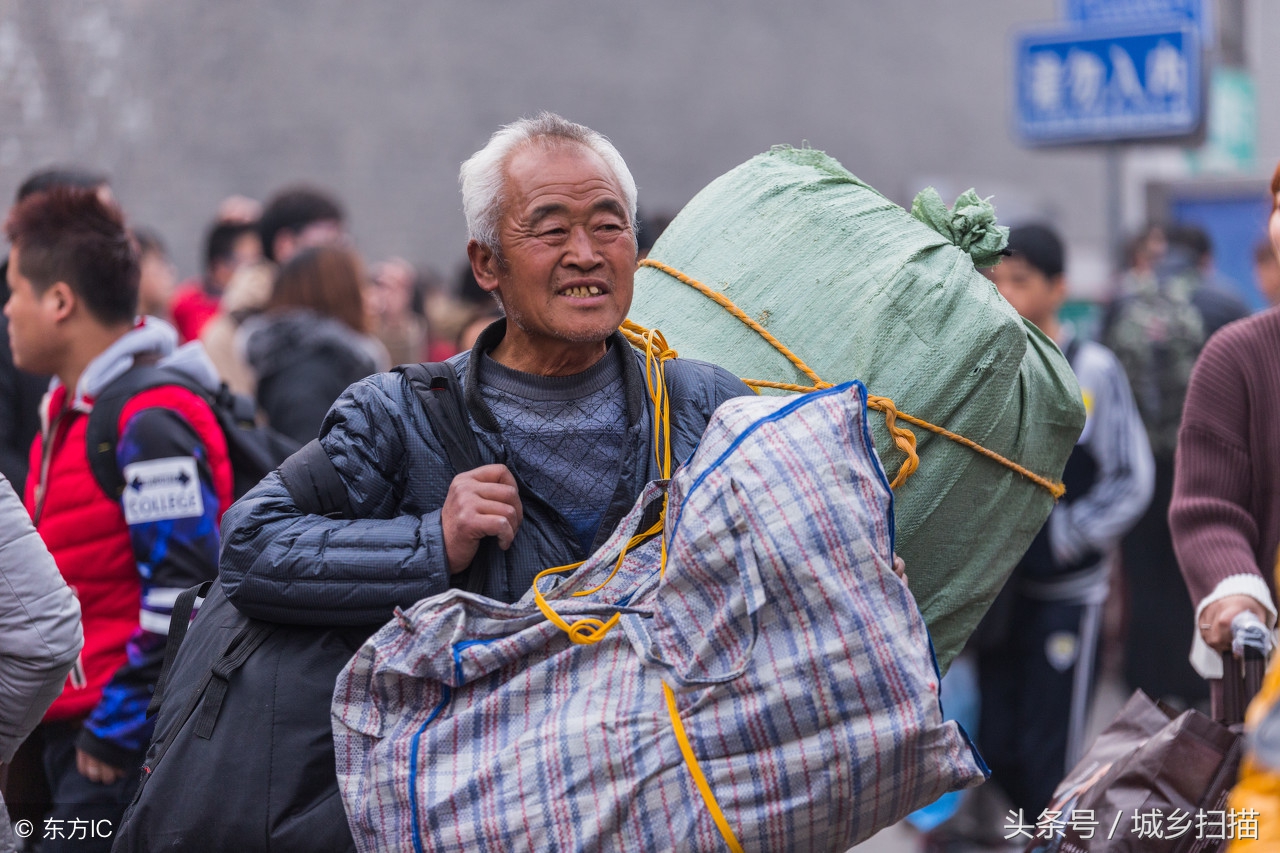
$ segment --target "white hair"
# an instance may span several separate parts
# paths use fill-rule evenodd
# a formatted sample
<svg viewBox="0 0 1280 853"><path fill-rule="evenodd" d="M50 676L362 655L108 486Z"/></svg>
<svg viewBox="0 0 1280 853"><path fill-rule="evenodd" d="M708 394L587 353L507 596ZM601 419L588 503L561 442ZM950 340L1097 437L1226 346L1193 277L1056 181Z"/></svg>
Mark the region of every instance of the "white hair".
<svg viewBox="0 0 1280 853"><path fill-rule="evenodd" d="M637 189L634 179L619 152L605 136L582 125L570 122L558 115L545 111L532 118L525 118L504 126L493 134L486 145L462 164L459 177L469 238L494 251L499 251L498 226L504 201L505 169L508 159L518 148L535 140L575 142L586 147L601 157L609 167L621 188L632 228L636 226L637 204Z"/></svg>

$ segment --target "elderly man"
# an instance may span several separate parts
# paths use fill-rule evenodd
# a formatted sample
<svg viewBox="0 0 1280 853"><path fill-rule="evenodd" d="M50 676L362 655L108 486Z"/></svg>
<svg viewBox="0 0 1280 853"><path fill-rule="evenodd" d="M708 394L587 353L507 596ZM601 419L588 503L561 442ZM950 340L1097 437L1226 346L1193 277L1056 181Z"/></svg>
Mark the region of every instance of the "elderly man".
<svg viewBox="0 0 1280 853"><path fill-rule="evenodd" d="M333 404L318 439L249 492L224 517L220 574L223 593L244 615L277 623L222 699L217 719L256 722L152 745L148 780L120 834L117 850L151 849L159 837L171 846L345 851L354 848L337 795L328 703L334 676L350 655L348 644L391 619L395 609L448 589L451 580L478 580L489 597L514 602L529 588L537 571L581 560L601 546L649 481L660 477L643 358L617 332L631 301L636 258L634 181L614 147L598 133L548 114L507 126L462 167L463 201L471 237L468 252L478 282L504 305L507 318L486 328L471 351L446 364L463 393L447 395L458 416L452 430L433 419L405 375L381 373L354 384ZM720 367L679 359L666 362L672 456L677 462L691 454L715 408L748 388ZM169 770L167 743L203 768L197 783L179 786L154 783ZM204 606L222 612L193 622L192 635L215 635L228 611L215 591ZM456 472L443 440L472 445L480 466ZM186 638L173 671L199 674L202 644ZM171 735L183 722L166 694L157 729ZM270 797L253 788L256 779L272 778ZM503 551L487 548L477 560L481 541L493 536ZM314 495L299 482L328 484Z"/></svg>
<svg viewBox="0 0 1280 853"><path fill-rule="evenodd" d="M649 481L659 477L642 357L616 332L631 303L636 256L634 181L619 153L602 135L546 113L502 128L461 169L463 202L469 230L468 254L478 282L501 302L507 316L484 331L472 350L449 361L464 390L468 421L485 465L456 475L417 398L402 374L380 374L355 384L334 404L318 439L345 486L353 517L340 519L302 513L277 475L270 476L228 512L220 575L229 600L249 616L295 624L356 625L384 622L399 607L448 589L450 577L471 565L481 541L493 535L504 552L501 569L484 578L486 595L511 602L522 596L539 570L582 560L603 542ZM750 392L734 375L706 363L677 359L666 364L673 459L679 463L691 453L714 409L726 399Z"/></svg>

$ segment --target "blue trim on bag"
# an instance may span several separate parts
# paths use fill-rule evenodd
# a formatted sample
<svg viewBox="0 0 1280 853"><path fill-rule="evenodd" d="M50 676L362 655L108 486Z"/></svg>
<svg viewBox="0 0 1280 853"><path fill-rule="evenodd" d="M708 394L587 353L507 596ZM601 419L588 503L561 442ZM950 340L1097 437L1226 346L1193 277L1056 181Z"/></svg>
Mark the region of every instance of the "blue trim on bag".
<svg viewBox="0 0 1280 853"><path fill-rule="evenodd" d="M419 741L427 726L437 718L451 702L451 688L447 685L442 685L442 696L440 701L431 712L415 734L411 746L409 788L409 797L411 805L411 824L415 853L425 853L421 843L420 822L416 792L416 783L418 772ZM487 645L495 642L496 638L462 641L454 644L451 649L454 662L455 679L459 687L463 686L461 651L472 646Z"/></svg>
<svg viewBox="0 0 1280 853"><path fill-rule="evenodd" d="M962 724L955 720L951 720L959 731L967 745L978 766L983 773L985 777L989 779L991 775L991 770L980 753L976 745Z"/></svg>
<svg viewBox="0 0 1280 853"><path fill-rule="evenodd" d="M416 794L418 769L419 745L421 736L426 728L448 705L451 700L451 688L447 685L442 685L442 699L433 709L416 733L411 746L409 786L409 795L411 806L411 825L415 853L425 853L421 842L420 823Z"/></svg>
<svg viewBox="0 0 1280 853"><path fill-rule="evenodd" d="M991 771L970 735L961 723L957 720L946 721L954 723L960 732L970 752L985 778L990 778ZM937 703L940 714L945 718L945 712L941 699L941 684L942 678L931 634L926 625L926 635L931 664L939 683L939 693ZM922 623L924 614L920 614Z"/></svg>
<svg viewBox="0 0 1280 853"><path fill-rule="evenodd" d="M695 480L686 493L672 530L673 534L693 493L713 471L723 463L729 455L757 429L763 425L784 418L799 408L817 399L842 393L853 387L857 387L864 414L863 421L864 437L872 457L877 459L877 466L882 480L888 488L888 482L874 452L865 416L867 395L866 388L860 380L852 380L833 387L806 393L773 412L755 421L738 435L713 463L708 466ZM893 535L893 514L889 514L891 543Z"/></svg>
<svg viewBox="0 0 1280 853"><path fill-rule="evenodd" d="M870 428L870 421L867 415L867 402L869 393L864 384L857 380L837 387L841 388L850 385L857 385L862 408L862 431L866 449L871 459L874 463L874 467L889 496L888 521L891 555L896 548L895 497L887 475L876 451Z"/></svg>
<svg viewBox="0 0 1280 853"><path fill-rule="evenodd" d="M465 684L463 678L461 657L460 652L465 649L475 646L492 644L497 638L479 639L456 642L452 647L452 655L454 660L455 674L455 680L460 688Z"/></svg>

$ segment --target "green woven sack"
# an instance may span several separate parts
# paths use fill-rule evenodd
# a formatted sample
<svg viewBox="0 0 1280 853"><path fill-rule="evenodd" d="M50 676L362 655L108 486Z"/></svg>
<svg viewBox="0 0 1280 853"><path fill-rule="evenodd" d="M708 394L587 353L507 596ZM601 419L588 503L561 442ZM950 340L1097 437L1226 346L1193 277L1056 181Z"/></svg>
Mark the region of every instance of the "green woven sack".
<svg viewBox="0 0 1280 853"><path fill-rule="evenodd" d="M919 469L895 490L897 550L907 563L909 583L931 631L939 662L944 670L959 651L1046 519L1055 501L1047 485L1056 484L1085 420L1080 391L1070 368L1055 344L1019 316L975 266L996 263L1008 233L995 225L993 209L970 190L949 211L931 188L920 194L909 215L821 152L780 147L747 162L706 186L678 215L653 248L649 258L669 268L640 267L630 319L660 332L680 355L717 363L747 379L812 386L814 381L759 333L676 273L721 294L788 348L825 383L861 378L872 394L889 398L901 411L964 437L1043 478L1041 484L965 445L915 426ZM891 480L907 456L896 447L881 417L875 419L874 440Z"/></svg>

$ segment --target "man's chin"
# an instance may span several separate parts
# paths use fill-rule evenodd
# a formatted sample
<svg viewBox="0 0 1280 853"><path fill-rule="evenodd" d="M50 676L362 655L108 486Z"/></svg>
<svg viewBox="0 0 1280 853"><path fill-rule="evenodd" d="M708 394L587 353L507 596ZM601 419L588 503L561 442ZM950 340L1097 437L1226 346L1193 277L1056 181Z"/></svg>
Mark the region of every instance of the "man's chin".
<svg viewBox="0 0 1280 853"><path fill-rule="evenodd" d="M549 327L550 337L567 343L578 344L601 344L612 335L620 326L623 318L618 318L616 322L599 320L593 322L561 323ZM522 318L509 313L507 319L528 334L531 334L522 321Z"/></svg>
<svg viewBox="0 0 1280 853"><path fill-rule="evenodd" d="M570 324L563 327L561 336L563 340L579 343L596 343L604 341L617 331L625 318L625 315L616 319L604 320L588 323Z"/></svg>

